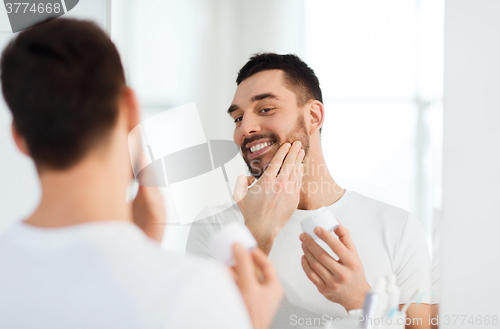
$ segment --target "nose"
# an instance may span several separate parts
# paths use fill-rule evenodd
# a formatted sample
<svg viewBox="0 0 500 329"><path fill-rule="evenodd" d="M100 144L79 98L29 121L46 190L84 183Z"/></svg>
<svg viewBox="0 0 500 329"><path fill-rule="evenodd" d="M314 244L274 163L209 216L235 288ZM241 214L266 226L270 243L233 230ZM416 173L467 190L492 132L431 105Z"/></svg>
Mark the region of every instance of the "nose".
<svg viewBox="0 0 500 329"><path fill-rule="evenodd" d="M247 115L242 118L240 127L240 131L244 138L250 137L252 135L261 131L261 128L257 118L251 115Z"/></svg>

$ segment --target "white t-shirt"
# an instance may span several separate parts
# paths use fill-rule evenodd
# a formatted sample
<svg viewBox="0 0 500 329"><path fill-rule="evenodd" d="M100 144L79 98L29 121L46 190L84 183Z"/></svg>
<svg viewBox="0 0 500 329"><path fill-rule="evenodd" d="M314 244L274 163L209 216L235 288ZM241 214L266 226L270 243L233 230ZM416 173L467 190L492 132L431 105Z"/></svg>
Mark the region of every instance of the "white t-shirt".
<svg viewBox="0 0 500 329"><path fill-rule="evenodd" d="M428 291L431 258L423 229L416 217L404 210L369 198L355 192L347 191L338 201L327 207L349 231L364 267L367 282L373 287L378 279L394 273L401 291L400 303L407 303L418 287ZM339 304L331 302L318 292L317 288L307 277L301 266L301 259L303 252L299 236L302 232L300 222L312 213L305 210L296 210L287 225L280 231L275 240L269 257L276 267L285 292L285 299L273 324L274 328L288 328L299 318L321 317L326 316L336 318L348 317L345 309ZM228 209L221 211L224 207L208 208L199 215L200 220L194 222L188 238L187 251L198 255L213 258L207 246L210 236L232 221L244 223L244 219L238 207L235 205ZM428 303L431 297L427 293L422 302Z"/></svg>
<svg viewBox="0 0 500 329"><path fill-rule="evenodd" d="M17 223L0 237L0 328L87 329L168 328L251 328L250 319L241 296L227 269L204 260L180 256L164 252L135 225L122 221L81 224L62 228L39 228L23 223Z"/></svg>

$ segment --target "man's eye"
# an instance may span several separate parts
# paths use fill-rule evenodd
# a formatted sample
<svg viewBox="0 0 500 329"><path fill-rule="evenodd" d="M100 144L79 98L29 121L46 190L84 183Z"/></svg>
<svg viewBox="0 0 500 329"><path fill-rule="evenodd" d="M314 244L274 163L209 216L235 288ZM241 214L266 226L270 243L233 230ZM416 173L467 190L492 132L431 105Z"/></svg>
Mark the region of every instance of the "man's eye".
<svg viewBox="0 0 500 329"><path fill-rule="evenodd" d="M271 108L266 108L264 109L263 109L259 112L263 113L268 112L272 110Z"/></svg>
<svg viewBox="0 0 500 329"><path fill-rule="evenodd" d="M236 123L241 121L242 119L242 117L239 117L235 119L234 122Z"/></svg>

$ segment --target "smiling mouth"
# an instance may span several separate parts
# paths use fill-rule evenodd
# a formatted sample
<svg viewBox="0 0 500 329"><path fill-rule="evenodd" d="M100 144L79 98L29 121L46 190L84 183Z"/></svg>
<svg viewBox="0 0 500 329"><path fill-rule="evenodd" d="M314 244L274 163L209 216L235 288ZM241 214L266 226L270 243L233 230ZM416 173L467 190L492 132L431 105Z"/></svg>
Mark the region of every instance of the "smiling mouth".
<svg viewBox="0 0 500 329"><path fill-rule="evenodd" d="M266 143L261 143L250 147L249 151L249 158L252 158L260 155L264 153L271 148L271 146L276 142L264 142Z"/></svg>

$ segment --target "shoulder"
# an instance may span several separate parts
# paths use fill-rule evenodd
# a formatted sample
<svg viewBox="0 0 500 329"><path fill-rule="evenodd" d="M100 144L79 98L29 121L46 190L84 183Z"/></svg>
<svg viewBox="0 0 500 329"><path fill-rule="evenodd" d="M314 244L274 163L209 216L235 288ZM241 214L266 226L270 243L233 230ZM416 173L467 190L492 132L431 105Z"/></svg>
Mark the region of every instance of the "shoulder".
<svg viewBox="0 0 500 329"><path fill-rule="evenodd" d="M11 228L13 227L8 227L6 230L0 233L0 247L6 244L8 240L9 240L12 233L11 233L13 229Z"/></svg>
<svg viewBox="0 0 500 329"><path fill-rule="evenodd" d="M137 299L140 300L139 296L147 298L148 292L151 296L161 294L169 295L178 302L183 299L186 293L191 298L198 296L202 297L207 294L206 289L202 287L208 282L212 282L212 285L220 285L225 286L231 283L229 274L227 269L216 262L188 255L166 251L161 249L159 244L145 236L141 236L127 241L118 241L111 246L97 243L93 245L93 253L97 258L103 269L103 274L114 277L113 284L115 288L128 294L132 285L145 293L140 293ZM199 288L193 290L194 285Z"/></svg>
<svg viewBox="0 0 500 329"><path fill-rule="evenodd" d="M227 204L222 206L214 207L208 207L201 212L191 226L187 241L186 251L206 258L214 258L208 246L212 235L222 230L223 227L231 223L236 222L244 223L243 215L236 204L232 205Z"/></svg>
<svg viewBox="0 0 500 329"><path fill-rule="evenodd" d="M221 230L226 225L235 222L244 223L244 219L239 207L235 204L232 205L226 204L225 205L205 208L196 218L191 227L189 240L198 235L202 237L212 234Z"/></svg>
<svg viewBox="0 0 500 329"><path fill-rule="evenodd" d="M185 291L177 296L177 303L188 302L195 297L205 299L214 294L229 290L233 295L236 291L236 286L232 280L229 270L222 265L212 260L199 257L192 255L188 255L184 256L163 252L164 256L169 259L169 266L164 268L164 272L157 274L162 277L170 277L170 281L176 286L183 289Z"/></svg>
<svg viewBox="0 0 500 329"><path fill-rule="evenodd" d="M223 224L228 224L234 221L242 221L243 217L241 212L237 204L223 204L223 205L208 207L201 211L196 217L194 223L200 223Z"/></svg>
<svg viewBox="0 0 500 329"><path fill-rule="evenodd" d="M168 327L211 328L232 328L226 322L237 323L239 327L248 328L249 318L243 301L228 269L218 263L189 255L185 256L164 251L158 251L152 258L135 271L137 278L129 277L129 284L123 284L119 287L127 289L126 294L130 294L128 300L133 300L138 309L148 304L147 318L157 318ZM130 293L130 287L134 287L134 292Z"/></svg>
<svg viewBox="0 0 500 329"><path fill-rule="evenodd" d="M355 208L360 210L364 213L369 215L369 217L376 217L380 220L386 222L397 222L403 225L414 216L406 210L372 198L366 196L353 191L351 191L350 197L347 203L350 208Z"/></svg>
<svg viewBox="0 0 500 329"><path fill-rule="evenodd" d="M192 256L187 256L177 260L177 264L181 269L177 274L177 278L173 283L172 288L164 293L175 298L175 314L181 314L192 315L185 310L193 310L197 317L187 320L185 316L179 317L178 327L185 327L225 328L251 328L250 318L240 293L227 268L217 263ZM176 292L175 297L171 295Z"/></svg>

